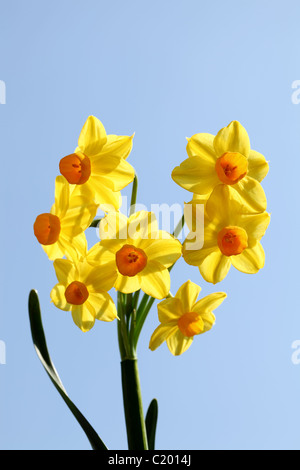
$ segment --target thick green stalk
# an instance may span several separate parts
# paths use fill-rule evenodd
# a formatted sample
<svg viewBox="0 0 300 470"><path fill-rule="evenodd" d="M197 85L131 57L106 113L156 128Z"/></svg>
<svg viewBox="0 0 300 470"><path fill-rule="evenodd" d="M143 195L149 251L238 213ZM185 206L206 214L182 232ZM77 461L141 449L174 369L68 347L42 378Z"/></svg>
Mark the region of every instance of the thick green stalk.
<svg viewBox="0 0 300 470"><path fill-rule="evenodd" d="M128 338L128 334L127 323L125 315L125 306L123 303L123 295L120 291L117 295L118 305L118 318L119 316L118 325L118 337L120 353L122 359L125 358L130 358L131 356L131 350Z"/></svg>
<svg viewBox="0 0 300 470"><path fill-rule="evenodd" d="M129 450L148 450L148 446L146 429L143 411L141 392L138 368L137 359L125 359L121 361L122 386L123 392L123 399L125 415L127 434L128 446Z"/></svg>
<svg viewBox="0 0 300 470"><path fill-rule="evenodd" d="M138 367L133 338L136 326L136 310L139 296L139 292L133 294L122 294L118 291L118 312L120 320L118 330L121 359L121 372L124 410L125 416L128 445L129 450L148 450L147 432L143 410L141 390ZM138 183L136 174L133 181L130 210L129 216L133 214L136 203Z"/></svg>
<svg viewBox="0 0 300 470"><path fill-rule="evenodd" d="M119 317L118 326L118 335L121 360L121 373L123 397L123 401L128 443L129 450L148 450L147 434L142 403L142 399L139 375L136 355L135 350L132 346L133 342L130 336L131 331L128 331L129 319L126 314L126 307L131 306L133 296L119 293L118 291L118 313ZM134 321L133 316L136 312L131 312L131 322Z"/></svg>

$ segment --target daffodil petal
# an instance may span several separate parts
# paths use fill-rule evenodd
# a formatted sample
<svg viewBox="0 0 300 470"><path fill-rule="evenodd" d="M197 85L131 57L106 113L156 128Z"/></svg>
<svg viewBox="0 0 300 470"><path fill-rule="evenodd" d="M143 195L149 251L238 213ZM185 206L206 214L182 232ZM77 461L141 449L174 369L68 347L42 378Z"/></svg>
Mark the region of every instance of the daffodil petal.
<svg viewBox="0 0 300 470"><path fill-rule="evenodd" d="M244 127L237 121L233 121L226 127L225 127L219 131L214 140L214 146L217 157L221 156L227 152L238 152L248 158L250 150L250 141L247 133Z"/></svg>
<svg viewBox="0 0 300 470"><path fill-rule="evenodd" d="M215 162L211 160L199 157L198 155L185 160L172 171L172 179L180 186L188 191L198 194L203 195L210 193L219 182L219 180L215 168Z"/></svg>
<svg viewBox="0 0 300 470"><path fill-rule="evenodd" d="M59 283L65 285L63 286L68 286L71 282L75 281L78 274L74 264L69 260L63 259L56 259L53 263L56 275L57 278Z"/></svg>
<svg viewBox="0 0 300 470"><path fill-rule="evenodd" d="M219 250L217 242L218 231L215 225L205 218L204 227L204 235L200 234L199 236L199 243L197 240L195 237L197 234L192 238L190 239L191 233L187 236L186 240L183 245L182 255L184 259L187 264L195 266L199 266L206 257L210 254L217 250ZM203 237L204 238L204 242L202 246ZM200 241L200 249L198 246Z"/></svg>
<svg viewBox="0 0 300 470"><path fill-rule="evenodd" d="M238 192L234 188L224 184L220 184L215 187L211 195L206 204L206 213L209 219L214 221L214 224L227 225L237 225L236 222L237 218L243 211L244 206L243 201L241 197Z"/></svg>
<svg viewBox="0 0 300 470"><path fill-rule="evenodd" d="M218 293L213 293L201 299L197 302L195 304L192 308L192 311L201 314L203 314L207 312L211 312L215 309L220 305L221 305L224 300L227 296L227 294L223 292L216 292Z"/></svg>
<svg viewBox="0 0 300 470"><path fill-rule="evenodd" d="M77 201L76 197L81 197L86 201L82 201L86 204L89 203L95 203L95 192L91 184L90 183L91 177L86 183L82 184L74 185L70 184L70 203L72 207L76 204L78 200Z"/></svg>
<svg viewBox="0 0 300 470"><path fill-rule="evenodd" d="M86 236L84 232L81 233L73 238L72 239L72 244L73 248L75 248L77 255L76 260L79 260L85 257L87 253L87 241Z"/></svg>
<svg viewBox="0 0 300 470"><path fill-rule="evenodd" d="M165 341L178 330L177 321L173 321L166 324L160 325L156 328L151 337L149 345L150 350L154 351L156 349Z"/></svg>
<svg viewBox="0 0 300 470"><path fill-rule="evenodd" d="M124 293L131 293L135 292L141 288L141 279L140 275L136 275L132 277L126 276L121 275L119 272L114 286L116 290L121 292Z"/></svg>
<svg viewBox="0 0 300 470"><path fill-rule="evenodd" d="M251 149L248 158L248 171L247 175L255 179L260 182L263 180L268 173L269 169L269 165L264 156L258 152Z"/></svg>
<svg viewBox="0 0 300 470"><path fill-rule="evenodd" d="M99 234L101 240L106 240L110 239L115 240L120 240L122 241L127 240L128 236L127 223L128 225L128 219L125 215L118 211L114 211L105 215L105 216L101 221L99 227Z"/></svg>
<svg viewBox="0 0 300 470"><path fill-rule="evenodd" d="M84 125L81 131L78 141L78 145L82 153L88 157L99 154L107 140L106 132L104 127L100 120L93 116L89 116Z"/></svg>
<svg viewBox="0 0 300 470"><path fill-rule="evenodd" d="M128 222L128 237L134 240L152 240L158 238L158 226L156 218L154 212L138 211L129 217Z"/></svg>
<svg viewBox="0 0 300 470"><path fill-rule="evenodd" d="M155 260L162 264L163 266L168 267L172 266L181 256L182 247L180 242L171 235L165 232L165 238L161 239L153 240L145 249L145 253L147 256L148 260Z"/></svg>
<svg viewBox="0 0 300 470"><path fill-rule="evenodd" d="M258 214L247 214L240 216L239 224L246 230L248 237L248 245L251 246L258 240L260 240L264 235L267 229L270 222L270 213L265 212Z"/></svg>
<svg viewBox="0 0 300 470"><path fill-rule="evenodd" d="M164 300L157 305L159 322L163 323L167 323L174 320L178 321L178 319L186 312L184 312L181 300L175 297L171 297L173 298L168 298Z"/></svg>
<svg viewBox="0 0 300 470"><path fill-rule="evenodd" d="M202 313L201 318L203 322L203 329L201 333L198 334L203 334L208 331L211 330L215 323L216 319L215 315L211 312L207 312L203 314Z"/></svg>
<svg viewBox="0 0 300 470"><path fill-rule="evenodd" d="M267 201L265 193L262 187L258 181L253 178L246 176L236 184L232 187L239 193L245 205L245 209L251 212L262 212L266 210L267 205Z"/></svg>
<svg viewBox="0 0 300 470"><path fill-rule="evenodd" d="M188 139L188 143L186 149L189 157L198 156L209 161L214 165L215 165L217 157L216 156L213 143L215 136L211 134L205 133L200 133L194 135Z"/></svg>
<svg viewBox="0 0 300 470"><path fill-rule="evenodd" d="M231 262L234 267L240 271L244 273L252 274L256 273L263 268L265 261L265 255L264 250L259 240L253 247L245 249L241 254L231 257Z"/></svg>
<svg viewBox="0 0 300 470"><path fill-rule="evenodd" d="M208 282L215 284L223 280L227 275L231 265L231 259L222 254L220 250L219 251L215 251L209 255L204 259L202 263L199 267L199 270L203 278Z"/></svg>
<svg viewBox="0 0 300 470"><path fill-rule="evenodd" d="M123 158L111 155L106 156L100 155L101 156L94 157L92 161L92 177L97 178L101 177L102 185L105 180L105 185L113 191L119 191L125 188L129 184L133 181L135 174L133 167Z"/></svg>
<svg viewBox="0 0 300 470"><path fill-rule="evenodd" d="M115 254L109 250L106 246L102 246L102 242L94 245L88 252L86 256L86 258L87 262L93 266L100 266L112 263L113 261L115 264Z"/></svg>
<svg viewBox="0 0 300 470"><path fill-rule="evenodd" d="M51 260L52 261L58 258L62 258L65 255L64 250L62 250L61 244L57 242L50 245L41 245L43 249L47 255L50 261Z"/></svg>
<svg viewBox="0 0 300 470"><path fill-rule="evenodd" d="M110 134L112 135L107 135L107 141L103 147L101 151L101 155L107 155L109 154L126 159L129 155L132 149L133 139L134 135L130 136L120 136Z"/></svg>
<svg viewBox="0 0 300 470"><path fill-rule="evenodd" d="M193 250L185 249L185 247L189 245L185 244L184 243L183 256L183 257L185 261L188 265L195 266L199 266L207 256L219 250L218 246L213 246L205 248L203 248L199 250Z"/></svg>
<svg viewBox="0 0 300 470"><path fill-rule="evenodd" d="M109 322L117 318L117 312L116 307L111 297L108 293L104 292L102 293L90 293L89 298L89 302L95 310L95 318L98 320Z"/></svg>
<svg viewBox="0 0 300 470"><path fill-rule="evenodd" d="M80 305L73 305L72 308L72 317L74 322L83 332L87 332L88 331L94 326L95 320L95 311L91 304L87 301L84 304Z"/></svg>
<svg viewBox="0 0 300 470"><path fill-rule="evenodd" d="M184 337L180 330L177 330L174 334L167 339L167 345L171 353L175 356L181 355L183 353L190 347L193 341L193 337Z"/></svg>
<svg viewBox="0 0 300 470"><path fill-rule="evenodd" d="M194 193L192 201L184 204L184 214L185 222L188 227L190 231L196 231L203 228L204 224L205 203L206 203L208 198L207 195L203 196L195 195Z"/></svg>
<svg viewBox="0 0 300 470"><path fill-rule="evenodd" d="M66 258L70 260L75 262L80 260L84 255L86 248L86 244L85 246L86 240L84 233L72 238L65 238L62 234L57 242L58 247L63 254L62 256L66 256Z"/></svg>
<svg viewBox="0 0 300 470"><path fill-rule="evenodd" d="M113 287L115 282L117 278L117 272L115 263L111 263L103 264L100 266L96 266L89 270L84 280L89 292L93 292L94 293L108 291Z"/></svg>
<svg viewBox="0 0 300 470"><path fill-rule="evenodd" d="M168 294L170 290L170 275L168 269L159 263L153 260L148 262L146 267L140 272L141 284L141 289L147 294L157 299L161 299L165 298Z"/></svg>
<svg viewBox="0 0 300 470"><path fill-rule="evenodd" d="M88 228L91 223L95 217L97 212L97 205L90 201L87 201L84 197L76 196L72 202L72 204L70 200L70 205L63 219L61 219L61 233L65 235L65 237L70 238L74 237Z"/></svg>
<svg viewBox="0 0 300 470"><path fill-rule="evenodd" d="M55 215L59 217L59 218L63 218L69 206L69 199L70 189L68 181L66 180L64 176L57 176L55 182L55 202L54 207L55 207L54 211Z"/></svg>
<svg viewBox="0 0 300 470"><path fill-rule="evenodd" d="M118 191L114 191L106 185L106 181L100 177L92 177L89 181L89 185L91 186L94 196L96 204L101 206L102 210L106 212L117 210L121 207L122 203L121 193Z"/></svg>
<svg viewBox="0 0 300 470"><path fill-rule="evenodd" d="M51 291L50 296L52 301L56 307L62 310L67 311L71 310L71 305L66 301L65 294L66 286L61 284L56 284Z"/></svg>
<svg viewBox="0 0 300 470"><path fill-rule="evenodd" d="M178 290L175 296L175 298L180 300L182 304L183 310L185 312L191 312L194 304L196 303L198 297L201 290L201 287L189 280L183 284Z"/></svg>

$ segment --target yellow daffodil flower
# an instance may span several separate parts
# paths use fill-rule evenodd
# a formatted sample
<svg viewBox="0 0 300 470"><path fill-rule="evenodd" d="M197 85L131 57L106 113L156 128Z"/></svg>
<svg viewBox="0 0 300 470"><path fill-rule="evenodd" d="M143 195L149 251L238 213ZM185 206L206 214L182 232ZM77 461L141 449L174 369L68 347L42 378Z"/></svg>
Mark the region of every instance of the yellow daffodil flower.
<svg viewBox="0 0 300 470"><path fill-rule="evenodd" d="M86 250L86 238L84 232L94 219L97 211L97 205L91 201L91 197L76 196L67 181L63 176L57 176L55 182L55 201L49 213L44 213L37 216L34 225L34 234L51 261L64 256L68 258L77 259L79 252Z"/></svg>
<svg viewBox="0 0 300 470"><path fill-rule="evenodd" d="M164 300L158 304L158 316L160 323L152 335L150 341L149 348L153 351L161 345L165 340L171 353L176 356L180 355L190 347L193 341L194 336L205 333L211 329L215 323L215 317L212 311L219 306L227 296L225 292L213 293L197 301L201 288L191 281L188 281L180 287L175 296Z"/></svg>
<svg viewBox="0 0 300 470"><path fill-rule="evenodd" d="M89 196L92 192L95 202L99 205L106 207L117 209L121 206L121 196L120 191L133 181L134 177L134 169L126 160L131 150L133 137L125 136L107 135L103 124L95 116L89 116L82 129L78 141L78 146L73 153L61 159L59 165L60 172L68 181L72 185L76 185L76 189L77 193L84 196Z"/></svg>
<svg viewBox="0 0 300 470"><path fill-rule="evenodd" d="M117 311L114 302L107 292L111 289L117 276L101 267L93 267L87 263L84 259L75 263L69 260L63 259L57 259L53 262L58 282L52 290L50 296L55 306L62 310L71 311L73 320L78 327L84 332L89 331L94 325L96 319L109 322L117 318Z"/></svg>
<svg viewBox="0 0 300 470"><path fill-rule="evenodd" d="M264 266L265 256L263 248L260 242L270 222L270 215L266 212L254 214L246 210L242 199L236 191L227 185L218 185L212 193L206 204L204 218L204 243L201 249L193 249L194 240L187 237L183 247L183 256L186 262L190 265L198 266L201 274L206 281L215 284L224 279L232 265L241 272L252 274L257 272ZM187 217L186 221L189 228L193 232L192 221Z"/></svg>
<svg viewBox="0 0 300 470"><path fill-rule="evenodd" d="M132 293L140 289L154 298L161 299L168 295L170 288L170 275L168 269L181 255L182 244L167 232L158 229L158 225L154 213L144 211L140 211L128 217L118 212L107 214L100 222L100 236L101 242L89 251L87 261L96 266L108 266L117 276L114 286L116 290L125 293Z"/></svg>
<svg viewBox="0 0 300 470"><path fill-rule="evenodd" d="M187 152L189 157L173 170L172 177L177 184L189 191L208 198L215 187L219 184L229 185L237 191L243 198L248 207L254 212L263 212L267 206L266 197L263 188L259 184L268 173L269 166L264 156L250 148L250 141L247 133L243 126L237 121L233 121L226 127L220 130L216 136L205 133L197 134L188 139Z"/></svg>

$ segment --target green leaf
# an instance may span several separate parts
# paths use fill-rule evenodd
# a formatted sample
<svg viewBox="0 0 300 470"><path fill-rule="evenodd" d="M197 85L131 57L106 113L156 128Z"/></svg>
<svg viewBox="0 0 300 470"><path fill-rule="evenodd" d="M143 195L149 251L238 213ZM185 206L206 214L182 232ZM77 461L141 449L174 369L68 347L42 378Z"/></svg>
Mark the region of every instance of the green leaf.
<svg viewBox="0 0 300 470"><path fill-rule="evenodd" d="M97 218L99 219L94 219L90 225L89 228L98 228L99 225L102 219L103 218Z"/></svg>
<svg viewBox="0 0 300 470"><path fill-rule="evenodd" d="M93 428L75 405L68 396L66 390L65 390L56 370L49 354L42 323L40 307L37 291L31 289L29 296L28 309L29 307L29 315L32 338L36 352L50 379L57 390L84 431L91 445L94 450L107 450L107 448Z"/></svg>
<svg viewBox="0 0 300 470"><path fill-rule="evenodd" d="M158 403L156 399L153 399L150 404L147 412L145 421L148 443L149 450L154 450L155 448L155 439L157 422L158 414Z"/></svg>

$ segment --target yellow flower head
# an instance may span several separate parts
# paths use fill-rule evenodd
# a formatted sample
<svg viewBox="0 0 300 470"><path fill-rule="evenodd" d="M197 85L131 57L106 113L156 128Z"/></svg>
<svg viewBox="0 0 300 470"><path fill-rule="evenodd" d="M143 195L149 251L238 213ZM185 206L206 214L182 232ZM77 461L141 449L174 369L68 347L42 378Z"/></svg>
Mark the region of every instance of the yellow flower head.
<svg viewBox="0 0 300 470"><path fill-rule="evenodd" d="M55 183L55 202L52 207L50 213L44 213L37 216L34 225L34 234L48 256L50 260L63 257L75 259L78 257L78 252L84 251L86 246L86 238L84 232L86 228L90 225L96 214L97 210L97 205L92 202L90 197L74 196L73 190L63 176L57 176Z"/></svg>
<svg viewBox="0 0 300 470"><path fill-rule="evenodd" d="M170 288L170 276L168 268L173 265L180 256L182 247L180 242L167 232L158 229L158 224L153 212L141 211L132 215L128 218L120 213L110 213L100 222L100 234L101 242L89 251L87 261L96 266L106 266L107 270L116 273L117 277L114 286L116 290L125 293L132 293L140 289L154 298L161 299L168 295Z"/></svg>
<svg viewBox="0 0 300 470"><path fill-rule="evenodd" d="M233 187L243 198L250 211L259 212L266 210L267 204L265 193L259 182L261 182L268 172L269 167L263 155L251 149L248 134L242 125L238 121L233 121L226 127L220 130L216 136L204 133L197 134L188 139L187 150L189 158L182 162L180 166L175 168L172 173L172 178L178 185L191 192L208 198L215 187L220 184L224 184Z"/></svg>
<svg viewBox="0 0 300 470"><path fill-rule="evenodd" d="M174 355L179 355L186 351L191 345L195 335L203 334L211 329L215 323L215 317L212 311L219 306L227 296L226 293L221 292L211 294L197 301L198 296L201 290L199 286L189 280L180 287L174 298L167 298L158 304L158 316L160 323L152 335L150 341L149 348L153 351L165 341L170 351Z"/></svg>
<svg viewBox="0 0 300 470"><path fill-rule="evenodd" d="M89 116L82 129L78 141L78 146L75 152L61 159L59 165L60 171L70 184L76 185L76 190L78 194L84 195L92 193L95 201L98 205L108 206L118 209L121 204L121 196L120 191L134 180L134 169L126 160L132 148L132 137L126 136L107 135L104 127L100 121L94 116Z"/></svg>
<svg viewBox="0 0 300 470"><path fill-rule="evenodd" d="M202 248L193 249L194 239L188 236L183 247L183 257L188 264L198 266L201 274L207 282L216 283L224 279L232 265L241 272L248 273L255 273L264 266L265 258L264 251L260 242L270 222L270 215L266 212L255 214L247 211L239 194L228 185L218 185L212 193L205 206L204 225L204 243ZM194 224L190 217L185 220L192 232Z"/></svg>
<svg viewBox="0 0 300 470"><path fill-rule="evenodd" d="M63 259L55 259L54 266L58 282L52 290L50 296L55 306L62 310L71 311L73 320L78 327L84 332L90 330L95 323L95 319L105 321L111 321L118 317L115 305L111 297L107 292L112 288L116 277L113 274L109 276L106 270L101 269L101 267L93 267L87 263L84 259L75 263L69 260Z"/></svg>

